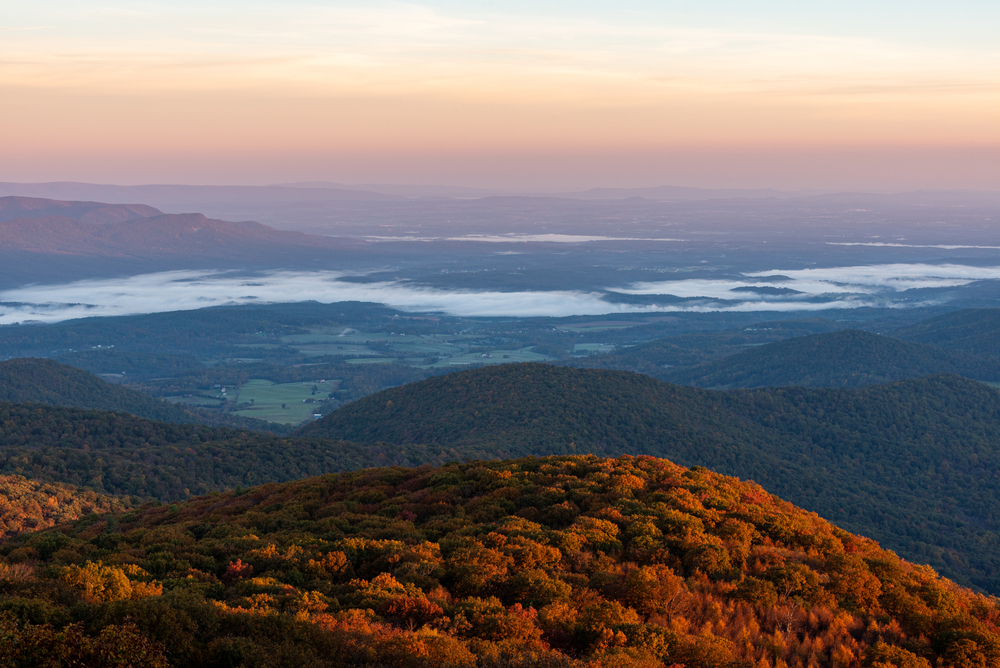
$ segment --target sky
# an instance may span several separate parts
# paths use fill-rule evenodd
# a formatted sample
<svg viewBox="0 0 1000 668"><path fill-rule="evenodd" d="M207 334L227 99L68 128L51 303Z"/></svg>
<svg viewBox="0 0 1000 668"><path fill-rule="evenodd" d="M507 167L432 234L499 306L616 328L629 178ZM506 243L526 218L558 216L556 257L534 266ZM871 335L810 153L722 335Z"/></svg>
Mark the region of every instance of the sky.
<svg viewBox="0 0 1000 668"><path fill-rule="evenodd" d="M323 179L343 183L425 183L514 188L638 187L660 185L887 190L922 188L999 190L1000 175L1000 3L981 0L885 0L822 2L706 0L589 2L585 1L284 2L38 0L5 4L0 11L0 180L23 182L66 180L128 184L151 183L261 184Z"/></svg>

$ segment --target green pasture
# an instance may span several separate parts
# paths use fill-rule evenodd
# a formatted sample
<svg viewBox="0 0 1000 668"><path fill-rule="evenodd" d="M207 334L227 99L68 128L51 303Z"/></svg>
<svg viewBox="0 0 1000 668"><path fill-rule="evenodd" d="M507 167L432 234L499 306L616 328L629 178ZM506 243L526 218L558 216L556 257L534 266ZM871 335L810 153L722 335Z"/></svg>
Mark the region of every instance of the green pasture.
<svg viewBox="0 0 1000 668"><path fill-rule="evenodd" d="M253 379L244 383L237 399L241 403L253 401L253 407L236 412L238 415L257 418L280 423L297 424L309 419L317 408L316 404L306 403L302 400L314 399L319 400L325 399L329 393L337 388L339 382L328 380L324 383L302 382L278 384L271 381L260 379ZM312 391L314 385L319 389L314 396Z"/></svg>
<svg viewBox="0 0 1000 668"><path fill-rule="evenodd" d="M449 358L443 358L433 366L437 367L464 364L497 364L523 362L537 362L549 360L550 357L542 354L531 352L530 348L523 348L518 350L495 350L490 352L491 357L482 357L482 353L470 353L455 355Z"/></svg>
<svg viewBox="0 0 1000 668"><path fill-rule="evenodd" d="M321 355L346 356L372 355L373 356L382 354L378 351L373 351L365 346L333 344L302 344L291 346L296 350L304 355L316 356Z"/></svg>
<svg viewBox="0 0 1000 668"><path fill-rule="evenodd" d="M597 332L602 331L624 329L634 327L646 323L637 322L626 324L594 324L566 325L560 326L558 329L576 332Z"/></svg>

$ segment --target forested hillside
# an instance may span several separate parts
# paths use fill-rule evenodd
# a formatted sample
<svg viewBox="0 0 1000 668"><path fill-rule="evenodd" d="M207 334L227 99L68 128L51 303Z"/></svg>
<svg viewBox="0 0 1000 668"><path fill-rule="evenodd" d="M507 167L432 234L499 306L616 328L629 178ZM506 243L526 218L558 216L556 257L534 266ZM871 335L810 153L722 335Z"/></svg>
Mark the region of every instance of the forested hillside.
<svg viewBox="0 0 1000 668"><path fill-rule="evenodd" d="M754 347L725 358L693 367L659 374L659 378L668 382L717 389L790 386L795 385L809 387L858 387L914 378L940 373L953 373L980 380L1000 381L1000 359L977 357L958 351L950 351L930 345L914 343L859 330L846 329L836 332L798 337Z"/></svg>
<svg viewBox="0 0 1000 668"><path fill-rule="evenodd" d="M935 345L946 349L963 351L975 355L1000 357L1000 309L968 309L944 314L892 332L893 336L910 341Z"/></svg>
<svg viewBox="0 0 1000 668"><path fill-rule="evenodd" d="M0 475L0 539L24 532L35 531L72 521L92 513L102 514L123 511L134 504L130 498L104 495L88 490L77 489L69 485L43 483L15 475Z"/></svg>
<svg viewBox="0 0 1000 668"><path fill-rule="evenodd" d="M322 439L292 439L234 429L151 421L124 414L31 404L0 404L0 473L22 475L39 481L68 483L104 493L174 500L204 493L273 481L285 481L328 472L349 470L380 464L412 464L447 461L461 455L453 449L436 447L354 444Z"/></svg>
<svg viewBox="0 0 1000 668"><path fill-rule="evenodd" d="M138 665L189 667L255 666L260 668L302 666L657 668L674 665L696 668L785 666L909 668L993 666L1000 662L1000 611L995 600L979 596L763 491L758 485L648 457L607 460L589 456L369 470L204 497L189 502L82 520L69 527L6 541L1 545L0 584L0 629L11 642L0 645L4 665Z"/></svg>
<svg viewBox="0 0 1000 668"><path fill-rule="evenodd" d="M665 380L677 367L690 367L741 353L749 347L807 335L835 331L845 327L845 323L822 319L772 321L732 331L691 333L662 338L619 349L612 353L597 354L564 362L568 365L585 368L599 368L634 371Z"/></svg>
<svg viewBox="0 0 1000 668"><path fill-rule="evenodd" d="M33 358L20 358L0 362L0 402L20 403L29 402L129 413L144 418L175 423L200 423L272 431L288 431L284 426L228 414L182 408L152 397L145 393L109 383L83 370L47 359Z"/></svg>
<svg viewBox="0 0 1000 668"><path fill-rule="evenodd" d="M302 436L322 436L360 442L421 443L461 451L473 457L515 457L529 454L628 453L668 457L686 465L704 465L726 474L754 479L770 490L851 530L868 535L915 560L925 561L963 582L1000 593L1000 490L995 482L1000 474L1000 393L977 382L946 375L859 389L820 389L792 388L715 392L666 384L641 374L522 364L463 372L387 390L348 405L299 431Z"/></svg>

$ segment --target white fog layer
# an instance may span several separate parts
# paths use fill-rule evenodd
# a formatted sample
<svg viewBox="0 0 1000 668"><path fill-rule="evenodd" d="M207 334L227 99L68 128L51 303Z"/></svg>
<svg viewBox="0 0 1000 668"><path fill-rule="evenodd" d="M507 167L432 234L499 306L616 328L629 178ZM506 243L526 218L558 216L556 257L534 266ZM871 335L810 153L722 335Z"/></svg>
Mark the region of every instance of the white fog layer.
<svg viewBox="0 0 1000 668"><path fill-rule="evenodd" d="M0 325L27 321L54 322L74 318L184 310L230 304L296 302L312 300L327 303L346 301L376 302L407 311L433 311L459 316L558 316L690 311L809 311L877 306L887 307L924 305L926 301L901 301L900 294L910 289L955 287L979 280L1000 279L1000 267L978 267L959 265L887 264L879 265L768 271L745 274L743 279L712 280L698 279L637 283L625 286L609 286L603 291L530 290L506 291L444 289L397 281L362 283L340 280L348 274L334 271L280 271L249 277L231 272L205 271L173 271L138 275L123 279L84 280L60 285L32 285L0 292ZM686 302L661 304L618 303L614 295L675 297Z"/></svg>

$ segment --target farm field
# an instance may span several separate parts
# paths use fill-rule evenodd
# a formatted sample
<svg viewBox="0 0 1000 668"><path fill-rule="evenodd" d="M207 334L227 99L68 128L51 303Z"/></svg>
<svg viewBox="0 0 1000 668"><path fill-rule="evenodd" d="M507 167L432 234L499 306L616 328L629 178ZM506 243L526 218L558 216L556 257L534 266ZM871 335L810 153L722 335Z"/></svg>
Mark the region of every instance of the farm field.
<svg viewBox="0 0 1000 668"><path fill-rule="evenodd" d="M588 352L609 353L615 351L615 346L611 344L595 343L584 343L582 344L574 344L574 352Z"/></svg>
<svg viewBox="0 0 1000 668"><path fill-rule="evenodd" d="M175 404L181 403L197 407L204 407L217 408L224 402L220 399L213 399L201 396L170 396L164 398L168 401Z"/></svg>
<svg viewBox="0 0 1000 668"><path fill-rule="evenodd" d="M357 358L393 358L402 357L414 359L420 359L432 356L445 358L462 352L461 343L462 339L476 340L480 337L465 335L408 335L391 332L362 332L351 330L345 333L333 333L326 331L318 331L305 334L288 335L281 338L282 343L304 355L315 356L341 356L355 359L344 360L350 363L360 363Z"/></svg>
<svg viewBox="0 0 1000 668"><path fill-rule="evenodd" d="M440 367L462 364L495 364L525 362L537 362L549 360L549 356L538 353L531 352L530 347L516 350L494 350L489 353L491 357L483 357L483 353L470 353L455 355L449 358L445 358L431 366Z"/></svg>
<svg viewBox="0 0 1000 668"><path fill-rule="evenodd" d="M277 384L264 379L253 379L244 383L237 399L240 403L253 401L253 407L235 412L239 415L288 424L298 424L310 418L317 407L314 403L308 403L303 400L321 400L326 398L329 393L337 389L340 381L328 380L322 383L302 382ZM313 393L314 385L318 390Z"/></svg>

